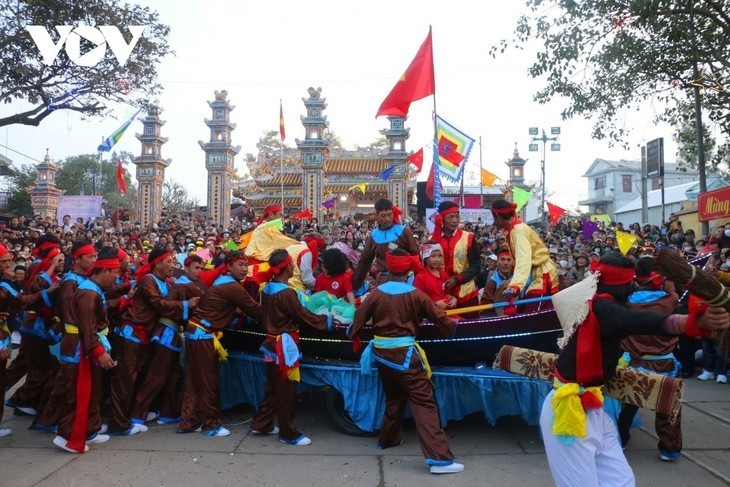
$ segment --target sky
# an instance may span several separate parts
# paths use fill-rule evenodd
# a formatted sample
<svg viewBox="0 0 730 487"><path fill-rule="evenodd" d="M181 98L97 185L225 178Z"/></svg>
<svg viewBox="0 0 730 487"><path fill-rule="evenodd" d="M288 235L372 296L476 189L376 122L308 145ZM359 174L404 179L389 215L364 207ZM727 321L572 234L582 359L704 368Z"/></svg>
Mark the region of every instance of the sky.
<svg viewBox="0 0 730 487"><path fill-rule="evenodd" d="M543 106L533 101L533 94L541 88L543 80L530 78L526 72L537 51L532 44L523 51L512 49L493 59L488 50L503 38L511 38L518 16L527 11L523 1L407 1L373 0L366 2L323 0L316 2L260 0L166 1L136 1L160 12L160 21L171 26L170 47L177 53L164 59L159 67L159 78L164 90L159 99L165 124L161 134L170 139L162 148L162 157L173 159L165 175L186 187L189 193L205 205L207 176L199 140L209 141L210 132L202 119L213 117L207 102L214 99L214 90L228 90L228 98L235 107L230 119L238 125L232 134L233 144L242 146L235 163L240 175L246 173L245 153L256 153L256 143L266 131L278 129L279 99L283 104L288 146L295 146L294 138L305 138L299 117L305 113L302 99L310 86L320 87L329 107L323 112L346 149L373 142L388 125L387 117L374 118L376 110L415 55L432 25L436 87L436 105L438 114L477 140L481 137L481 160L484 168L508 180L507 162L516 148L526 160L526 181L540 181L540 152L528 152L530 126L550 132L552 125L561 127L560 152L546 152L546 174L548 201L570 209L588 192L588 180L581 177L596 158L639 160L641 145L657 137L664 137L667 163L673 161L676 150L668 127L655 126L652 120L658 107L650 103L640 110L622 114L619 122L631 131L630 152L590 138L592 122L581 119L561 120L560 112L568 103L562 99ZM0 143L40 161L48 147L53 161L84 153L94 153L102 137L109 135L137 110L134 106L115 104L108 118L84 120L75 113L54 113L35 128L17 125L0 128ZM411 128L406 150L418 150L432 139L433 97L412 103L406 125ZM140 154L141 146L133 134L142 132L142 122L135 122L114 149ZM466 171L476 179L480 162L480 149L475 143ZM0 147L0 152L18 164L35 161ZM0 117L17 111L23 104L0 105Z"/></svg>

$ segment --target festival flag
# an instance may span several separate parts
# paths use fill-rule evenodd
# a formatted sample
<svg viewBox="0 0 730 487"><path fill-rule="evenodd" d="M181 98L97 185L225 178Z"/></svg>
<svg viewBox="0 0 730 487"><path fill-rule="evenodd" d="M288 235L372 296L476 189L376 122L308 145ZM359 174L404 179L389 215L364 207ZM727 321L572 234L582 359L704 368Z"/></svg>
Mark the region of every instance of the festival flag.
<svg viewBox="0 0 730 487"><path fill-rule="evenodd" d="M364 194L365 194L368 183L367 182L363 182L354 185L348 188L348 191L354 191L355 189L359 189L363 195Z"/></svg>
<svg viewBox="0 0 730 487"><path fill-rule="evenodd" d="M434 208L437 208L441 200L441 187L438 151L434 142L433 157L433 162L426 186L426 194L429 199L433 200L434 204Z"/></svg>
<svg viewBox="0 0 730 487"><path fill-rule="evenodd" d="M387 181L387 180L393 173L395 169L395 166L391 166L389 167L379 174L379 176L383 181Z"/></svg>
<svg viewBox="0 0 730 487"><path fill-rule="evenodd" d="M304 210L292 216L293 219L299 219L304 218L311 219L314 217L313 216L309 210L310 209L304 209Z"/></svg>
<svg viewBox="0 0 730 487"><path fill-rule="evenodd" d="M492 187L498 178L496 175L484 169L481 169L481 184L484 186Z"/></svg>
<svg viewBox="0 0 730 487"><path fill-rule="evenodd" d="M329 210L333 208L335 205L338 198L337 196L323 202L321 205L325 207L325 208Z"/></svg>
<svg viewBox="0 0 730 487"><path fill-rule="evenodd" d="M581 224L582 228L583 236L585 240L592 238L592 236L598 229L598 224L585 218L581 218Z"/></svg>
<svg viewBox="0 0 730 487"><path fill-rule="evenodd" d="M116 178L119 190L126 195L127 191L126 183L124 175L124 170L122 164L121 158L118 159Z"/></svg>
<svg viewBox="0 0 730 487"><path fill-rule="evenodd" d="M549 202L545 202L547 203L550 220L552 225L556 225L561 216L567 211Z"/></svg>
<svg viewBox="0 0 730 487"><path fill-rule="evenodd" d="M279 119L280 125L280 139L282 143L285 139L285 129L283 113L283 108L281 98L280 101L280 121Z"/></svg>
<svg viewBox="0 0 730 487"><path fill-rule="evenodd" d="M618 244L620 250L622 254L626 255L629 251L633 245L638 239L638 236L631 234L627 232L617 231L616 234L616 240Z"/></svg>
<svg viewBox="0 0 730 487"><path fill-rule="evenodd" d="M205 261L206 260L210 260L211 258L211 253L209 249L205 248L195 252L195 254Z"/></svg>
<svg viewBox="0 0 730 487"><path fill-rule="evenodd" d="M417 172L420 173L422 169L423 161L423 147L416 152L410 155L407 159L407 161L414 165L417 168Z"/></svg>
<svg viewBox="0 0 730 487"><path fill-rule="evenodd" d="M435 93L435 82L431 30L429 27L428 36L421 46L414 59L382 103L375 117L386 115L391 115L405 117L408 112L411 102L424 98Z"/></svg>
<svg viewBox="0 0 730 487"><path fill-rule="evenodd" d="M238 245L234 242L231 240L227 240L221 244L221 248L231 251L234 251L238 249Z"/></svg>
<svg viewBox="0 0 730 487"><path fill-rule="evenodd" d="M518 213L530 198L533 194L523 189L516 186L512 188L513 194L513 202L517 204L516 210Z"/></svg>
<svg viewBox="0 0 730 487"><path fill-rule="evenodd" d="M463 161L467 160L475 140L437 115L436 117L437 125L437 132L436 142L434 145L437 151L439 160L439 174L443 175L453 182L459 182L464 166Z"/></svg>
<svg viewBox="0 0 730 487"><path fill-rule="evenodd" d="M115 144L119 141L129 126L135 118L141 111L140 109L131 117L118 129L111 135L104 140L101 145L98 146L98 151L103 152L110 151Z"/></svg>

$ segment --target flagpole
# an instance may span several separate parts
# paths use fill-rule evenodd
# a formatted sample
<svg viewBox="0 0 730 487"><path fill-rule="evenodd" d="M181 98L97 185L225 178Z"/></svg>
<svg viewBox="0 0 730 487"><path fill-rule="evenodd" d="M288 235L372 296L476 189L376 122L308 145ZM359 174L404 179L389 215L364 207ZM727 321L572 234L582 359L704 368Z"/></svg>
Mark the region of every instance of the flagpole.
<svg viewBox="0 0 730 487"><path fill-rule="evenodd" d="M441 192L440 184L440 176L438 172L438 146L437 137L438 133L437 124L437 110L436 99L435 76L435 66L432 58L431 68L432 66L432 72L431 74L434 86L433 101L433 127L434 131L433 142L433 147L432 168L434 175L434 208L438 207L436 196L437 185L439 196ZM429 24L429 36L431 36L432 47L433 46L432 27Z"/></svg>
<svg viewBox="0 0 730 487"><path fill-rule="evenodd" d="M281 126L283 122L283 116L282 99L280 99L280 153L280 173L281 195L281 201L282 215L284 211L284 173L283 150L283 145L284 141L283 138L283 134L281 130Z"/></svg>
<svg viewBox="0 0 730 487"><path fill-rule="evenodd" d="M480 208L483 208L484 204L483 199L483 185L482 176L483 172L482 149L482 143L481 134L479 137L479 147L480 169L479 179L480 183Z"/></svg>

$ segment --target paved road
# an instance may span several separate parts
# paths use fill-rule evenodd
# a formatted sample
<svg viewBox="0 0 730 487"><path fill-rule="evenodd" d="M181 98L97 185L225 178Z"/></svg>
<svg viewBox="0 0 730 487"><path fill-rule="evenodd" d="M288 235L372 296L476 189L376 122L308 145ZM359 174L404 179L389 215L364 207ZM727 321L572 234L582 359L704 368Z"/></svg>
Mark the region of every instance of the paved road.
<svg viewBox="0 0 730 487"><path fill-rule="evenodd" d="M234 486L369 486L376 487L419 486L550 486L552 482L537 427L526 425L520 418L503 418L493 427L478 414L449 424L447 431L453 451L467 469L461 474L438 476L429 474L418 445L412 423L407 423L405 442L401 447L380 451L375 449L376 439L345 436L337 432L326 414L323 394L310 393L300 397L297 420L300 430L312 438L313 444L304 448L280 444L275 437L260 437L246 434L252 411L246 406L226 412L225 419L233 434L226 438L208 438L200 434L176 435L174 427L151 425L149 432L132 437L114 437L105 444L95 445L84 455L69 454L52 446L52 434L26 430L31 419L15 416L7 410L2 426L13 428L13 435L0 439L0 487L43 486ZM703 383L691 378L687 383L683 413L685 456L671 464L659 461L652 429L635 431L626 454L635 472L638 486L694 486L709 487L730 485L730 385ZM645 425L653 425L652 413L643 412Z"/></svg>

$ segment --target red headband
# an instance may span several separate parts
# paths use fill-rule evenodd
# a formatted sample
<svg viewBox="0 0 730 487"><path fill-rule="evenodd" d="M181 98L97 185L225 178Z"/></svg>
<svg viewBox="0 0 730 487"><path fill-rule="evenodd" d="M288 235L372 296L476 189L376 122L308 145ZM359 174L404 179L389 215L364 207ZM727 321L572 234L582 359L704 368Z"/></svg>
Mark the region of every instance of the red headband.
<svg viewBox="0 0 730 487"><path fill-rule="evenodd" d="M58 248L59 244L54 242L48 241L47 241L35 247L31 253L33 256L37 256L40 252L47 248L54 248L52 247Z"/></svg>
<svg viewBox="0 0 730 487"><path fill-rule="evenodd" d="M58 247L53 247L47 254L44 259L49 261L53 259L53 258L61 253Z"/></svg>
<svg viewBox="0 0 730 487"><path fill-rule="evenodd" d="M97 252L95 248L90 244L88 244L80 247L73 252L72 255L73 258L77 258L86 255L96 254Z"/></svg>
<svg viewBox="0 0 730 487"><path fill-rule="evenodd" d="M263 213L263 217L271 213L280 212L282 211L282 207L279 205L271 205L267 207L266 207Z"/></svg>
<svg viewBox="0 0 730 487"><path fill-rule="evenodd" d="M502 216L507 215L511 213L516 211L518 205L514 203L510 203L508 207L502 208L491 208L491 211L496 214Z"/></svg>
<svg viewBox="0 0 730 487"><path fill-rule="evenodd" d="M459 212L459 206L452 206L438 213L434 219L434 230L433 235L437 238L441 238L442 234L443 222L443 218L447 215L452 213Z"/></svg>
<svg viewBox="0 0 730 487"><path fill-rule="evenodd" d="M291 255L288 255L287 258L275 266L270 266L271 271L274 276L278 275L292 262L292 258Z"/></svg>
<svg viewBox="0 0 730 487"><path fill-rule="evenodd" d="M172 255L168 252L166 252L157 257L153 260L149 261L148 264L152 268L156 263L160 262L166 258L168 257L172 257Z"/></svg>
<svg viewBox="0 0 730 487"><path fill-rule="evenodd" d="M120 261L124 260L126 258L130 256L126 253L126 252L121 249L118 249L117 258Z"/></svg>
<svg viewBox="0 0 730 487"><path fill-rule="evenodd" d="M612 285L621 285L630 283L634 278L635 272L633 268L626 268L614 266L602 263L597 260L591 263L590 268L592 272L598 271L600 274L599 280L605 284Z"/></svg>
<svg viewBox="0 0 730 487"><path fill-rule="evenodd" d="M401 274L406 272L411 269L412 262L412 258L410 255L400 256L394 256L390 251L386 255L386 264L389 270L394 273Z"/></svg>
<svg viewBox="0 0 730 487"><path fill-rule="evenodd" d="M113 258L111 259L98 259L94 264L93 269L120 269L120 260L117 258Z"/></svg>
<svg viewBox="0 0 730 487"><path fill-rule="evenodd" d="M511 257L511 254L509 250L505 249L497 253L497 257L499 257L503 255L504 254L510 255Z"/></svg>
<svg viewBox="0 0 730 487"><path fill-rule="evenodd" d="M396 223L400 224L401 223L401 219L400 218L403 213L403 210L398 207L399 206L394 205L389 208L384 209L379 211L376 211L376 214L380 212L381 211L385 211L392 210L393 214L393 222Z"/></svg>

